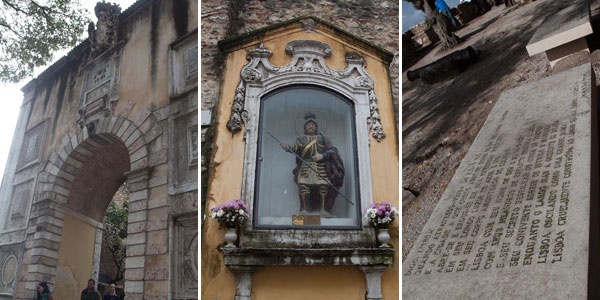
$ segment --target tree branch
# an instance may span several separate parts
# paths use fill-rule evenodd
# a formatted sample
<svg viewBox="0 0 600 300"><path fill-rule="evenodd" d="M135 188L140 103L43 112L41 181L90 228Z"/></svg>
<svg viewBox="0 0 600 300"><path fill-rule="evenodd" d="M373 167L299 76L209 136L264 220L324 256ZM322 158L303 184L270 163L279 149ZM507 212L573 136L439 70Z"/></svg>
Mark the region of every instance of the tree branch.
<svg viewBox="0 0 600 300"><path fill-rule="evenodd" d="M0 26L4 27L11 31L12 32L20 38L23 38L23 36L12 28L10 25L4 23L0 23Z"/></svg>
<svg viewBox="0 0 600 300"><path fill-rule="evenodd" d="M43 6L39 4L33 0L30 2L40 9L40 12L46 20L46 21L49 25L51 22L50 18L51 18L50 14L51 14L53 10L51 8ZM50 11L50 13L47 12Z"/></svg>
<svg viewBox="0 0 600 300"><path fill-rule="evenodd" d="M15 10L24 14L27 15L27 12L26 12L17 6L12 3L11 3L7 0L2 0L3 3L8 6Z"/></svg>
<svg viewBox="0 0 600 300"><path fill-rule="evenodd" d="M44 6L39 4L33 0L31 0L32 5L33 4L42 10L46 11L47 10L51 10L51 8Z"/></svg>
<svg viewBox="0 0 600 300"><path fill-rule="evenodd" d="M68 15L64 13L59 9L57 9L55 10L49 7L38 4L36 1L32 0L30 0L32 4L33 4L39 8L46 18L50 18L50 14L62 15L63 16L68 16Z"/></svg>

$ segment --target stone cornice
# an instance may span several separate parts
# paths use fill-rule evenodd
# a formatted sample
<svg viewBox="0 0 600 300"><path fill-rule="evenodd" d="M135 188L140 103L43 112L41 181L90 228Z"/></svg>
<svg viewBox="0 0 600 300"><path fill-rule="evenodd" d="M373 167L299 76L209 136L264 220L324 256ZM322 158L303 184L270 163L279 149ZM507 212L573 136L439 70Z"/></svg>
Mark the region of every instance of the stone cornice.
<svg viewBox="0 0 600 300"><path fill-rule="evenodd" d="M331 32L343 40L362 49L372 53L383 61L387 66L393 61L394 54L372 43L353 34L341 29L330 23L314 16L303 16L297 18L264 27L225 39L218 42L219 49L225 54L243 48L251 46L255 44L269 32L277 29L281 29L285 30L285 27L297 23L307 32L312 32L324 29ZM310 25L306 25L303 21L311 19Z"/></svg>
<svg viewBox="0 0 600 300"><path fill-rule="evenodd" d="M350 265L363 266L373 266L378 265L383 266L392 265L394 261L395 248L330 248L318 249L296 248L229 248L221 247L220 249L224 255L224 262L228 267L245 266L280 266L293 265L316 266L346 266Z"/></svg>

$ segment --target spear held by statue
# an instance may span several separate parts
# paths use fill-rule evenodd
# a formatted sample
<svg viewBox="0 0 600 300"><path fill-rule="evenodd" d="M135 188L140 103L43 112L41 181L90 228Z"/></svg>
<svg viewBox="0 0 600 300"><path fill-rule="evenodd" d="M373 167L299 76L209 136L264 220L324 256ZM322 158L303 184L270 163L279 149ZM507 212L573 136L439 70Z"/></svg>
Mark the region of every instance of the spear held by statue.
<svg viewBox="0 0 600 300"><path fill-rule="evenodd" d="M299 161L300 161L307 167L311 170L330 187L334 190L340 195L349 203L354 206L354 203L347 197L336 187L330 182L330 180L324 177L312 166L304 159L299 155L296 153L292 151L287 150L286 152L289 152L294 154ZM266 133L277 142L281 145L285 144L282 142L276 137L267 130L265 130Z"/></svg>

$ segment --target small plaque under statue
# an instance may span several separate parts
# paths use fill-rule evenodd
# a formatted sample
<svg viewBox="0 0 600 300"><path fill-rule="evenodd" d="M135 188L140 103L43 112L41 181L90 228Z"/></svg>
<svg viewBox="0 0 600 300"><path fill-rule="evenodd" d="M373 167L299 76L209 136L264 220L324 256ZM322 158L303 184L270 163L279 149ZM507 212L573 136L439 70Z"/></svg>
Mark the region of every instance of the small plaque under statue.
<svg viewBox="0 0 600 300"><path fill-rule="evenodd" d="M294 225L315 226L320 226L321 224L321 216L317 214L293 214L292 217L292 224Z"/></svg>

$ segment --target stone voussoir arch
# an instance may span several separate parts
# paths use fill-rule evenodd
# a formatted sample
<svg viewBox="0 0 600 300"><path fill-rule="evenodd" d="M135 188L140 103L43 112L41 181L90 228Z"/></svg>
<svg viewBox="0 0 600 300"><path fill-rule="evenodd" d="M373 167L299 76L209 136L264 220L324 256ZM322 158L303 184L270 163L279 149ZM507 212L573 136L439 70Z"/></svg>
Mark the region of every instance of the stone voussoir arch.
<svg viewBox="0 0 600 300"><path fill-rule="evenodd" d="M136 200L143 200L147 198L148 194L147 188L152 168L149 161L149 144L162 134L162 128L157 119L150 110L146 109L139 113L134 120L120 116L108 115L89 122L83 126L76 125L74 133L67 132L62 138L57 151L52 152L38 176L38 181L35 191L27 233L29 242L25 246L28 258L24 263L20 280L25 282L25 289L17 292L17 299L24 299L34 295L37 284L41 281L46 281L52 285L56 284L56 270L58 262L58 254L62 233L62 214L60 207L66 207L76 175L82 167L84 162L103 146L116 143L123 143L127 149L130 163L129 172L125 173L128 182L135 182L134 187L130 186L130 196ZM132 207L130 207L130 217L132 213ZM144 217L141 221L145 222L145 210Z"/></svg>
<svg viewBox="0 0 600 300"><path fill-rule="evenodd" d="M88 123L83 127L77 126L74 134L67 132L61 140L60 150L54 152L50 155L40 176L34 199L34 202L45 199L52 199L61 204L66 203L74 176L81 167L84 160L92 155L94 151L109 143L124 143L128 150L130 161L130 171L140 170L148 167L148 144L163 132L157 124L156 118L149 113L142 113L135 121L119 116L112 116L104 117Z"/></svg>

